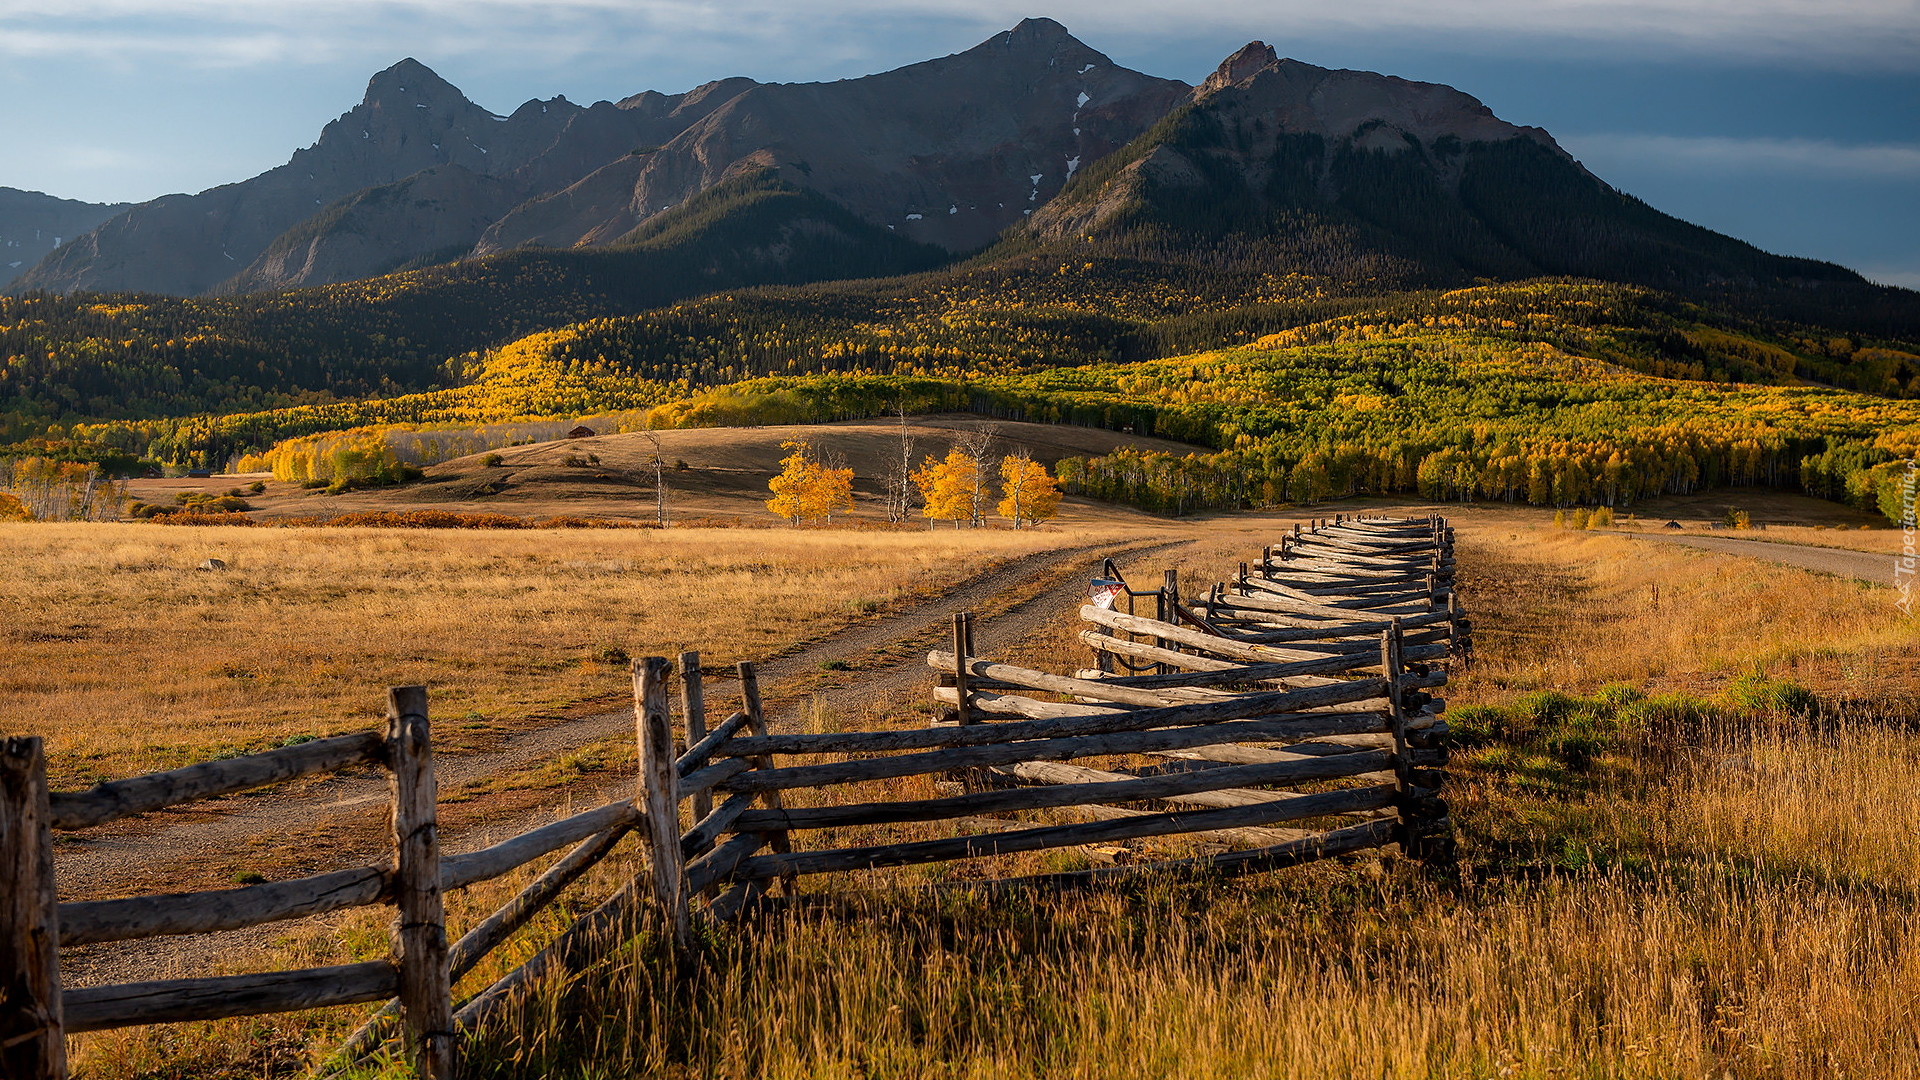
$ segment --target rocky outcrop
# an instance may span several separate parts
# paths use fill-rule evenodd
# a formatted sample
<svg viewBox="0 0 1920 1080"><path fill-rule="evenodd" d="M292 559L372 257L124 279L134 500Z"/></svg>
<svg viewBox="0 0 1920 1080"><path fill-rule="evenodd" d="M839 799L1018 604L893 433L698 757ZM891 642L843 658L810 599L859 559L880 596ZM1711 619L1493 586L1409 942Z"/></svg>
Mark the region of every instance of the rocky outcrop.
<svg viewBox="0 0 1920 1080"><path fill-rule="evenodd" d="M456 164L426 169L403 180L354 193L278 237L246 269L213 289L218 294L238 294L307 284L346 281L386 273L419 261L446 261L463 256L486 227L521 200L520 188L507 181L468 171Z"/></svg>
<svg viewBox="0 0 1920 1080"><path fill-rule="evenodd" d="M1543 130L1504 122L1478 100L1454 88L1369 72L1328 69L1278 56L1270 46L1255 40L1229 57L1188 97L1190 135L1199 124L1226 137L1215 139L1170 137L1150 147L1137 147L1134 157L1103 188L1042 208L1033 217L1031 231L1044 237L1085 236L1152 200L1151 191L1201 187L1229 173L1248 192L1272 196L1277 171L1298 169L1302 135L1314 140L1311 186L1322 202L1337 202L1341 194L1333 162L1343 154L1413 155L1443 188L1457 188L1468 146L1523 138L1580 168Z"/></svg>
<svg viewBox="0 0 1920 1080"><path fill-rule="evenodd" d="M123 208L124 204L95 204L53 197L39 192L0 187L0 288L4 288L63 243L89 231Z"/></svg>

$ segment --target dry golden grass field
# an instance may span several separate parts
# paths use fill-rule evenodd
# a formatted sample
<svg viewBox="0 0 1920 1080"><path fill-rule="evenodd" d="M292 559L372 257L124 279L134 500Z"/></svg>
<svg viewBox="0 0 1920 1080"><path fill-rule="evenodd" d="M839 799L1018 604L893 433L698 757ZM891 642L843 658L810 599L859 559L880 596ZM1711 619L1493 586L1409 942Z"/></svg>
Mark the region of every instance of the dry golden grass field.
<svg viewBox="0 0 1920 1080"><path fill-rule="evenodd" d="M704 934L691 956L673 956L651 933L572 984L543 986L516 1024L489 1031L470 1048L478 1077L1318 1077L1920 1078L1920 799L1910 778L1920 761L1920 637L1885 588L1749 559L1550 527L1545 513L1501 508L1446 508L1460 528L1461 592L1475 621L1478 662L1446 690L1457 741L1448 796L1458 831L1458 864L1426 868L1378 855L1231 881L1150 879L1085 894L994 896L925 886L1090 864L1115 852L1053 853L808 881L823 900ZM8 624L5 728L47 733L68 782L370 723L388 682L431 681L452 738L477 743L599 695L620 677L611 655L700 647L710 663L762 656L1019 554L1119 539L1118 534L689 531L412 532L19 526L0 533L17 569L0 588L29 619ZM102 1080L296 1076L364 1014L342 1010L77 1036L76 1075ZM1153 538L1190 541L1137 567L1149 582L1170 565L1196 586L1225 576L1281 523L1221 518L1156 527ZM295 967L385 955L385 913L368 909L285 927L271 942L273 962ZM830 729L925 722L923 691L881 695L859 707L788 704L775 726ZM468 979L474 989L518 963L636 868L616 859ZM1069 604L998 654L1057 671L1085 664ZM524 883L533 870L449 897L456 934ZM192 570L208 555L229 560L225 573ZM862 790L921 793L905 780ZM1135 858L1170 850L1145 840Z"/></svg>
<svg viewBox="0 0 1920 1080"><path fill-rule="evenodd" d="M10 572L0 578L0 606L8 612L0 661L0 729L45 735L56 785L71 786L368 726L384 718L386 685L428 683L433 693L442 738L475 744L619 689L631 654L699 649L713 665L763 658L828 630L931 597L1007 558L1105 539L1072 531L861 532L817 530L426 530L173 528L131 524L0 524ZM222 571L196 569L209 558L226 563Z"/></svg>

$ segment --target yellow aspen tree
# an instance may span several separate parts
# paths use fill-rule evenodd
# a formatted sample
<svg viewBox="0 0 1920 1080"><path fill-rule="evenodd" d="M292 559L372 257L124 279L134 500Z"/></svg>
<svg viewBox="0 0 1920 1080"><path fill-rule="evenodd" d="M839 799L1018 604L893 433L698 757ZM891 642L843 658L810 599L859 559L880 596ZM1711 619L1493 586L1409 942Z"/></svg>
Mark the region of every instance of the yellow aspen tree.
<svg viewBox="0 0 1920 1080"><path fill-rule="evenodd" d="M855 506L852 494L854 470L850 468L835 469L816 465L809 489L810 507L816 511L818 516L830 523L833 513L840 510L851 511Z"/></svg>
<svg viewBox="0 0 1920 1080"><path fill-rule="evenodd" d="M1055 478L1049 474L1044 465L1024 455L1010 455L1002 459L1000 470L1003 481L1003 497L998 506L998 515L1011 520L1016 529L1056 516L1062 495Z"/></svg>
<svg viewBox="0 0 1920 1080"><path fill-rule="evenodd" d="M782 471L769 481L769 488L775 497L765 502L770 511L796 525L802 521L819 515L813 512L813 501L817 496L819 466L813 459L809 448L804 442L789 442L782 443L783 448L793 451L781 461Z"/></svg>
<svg viewBox="0 0 1920 1080"><path fill-rule="evenodd" d="M921 493L924 504L923 514L932 523L941 520L953 520L958 528L961 522L974 522L978 520L979 462L959 447L951 449L944 460L936 460L930 455L924 460L922 468L912 475L912 480Z"/></svg>

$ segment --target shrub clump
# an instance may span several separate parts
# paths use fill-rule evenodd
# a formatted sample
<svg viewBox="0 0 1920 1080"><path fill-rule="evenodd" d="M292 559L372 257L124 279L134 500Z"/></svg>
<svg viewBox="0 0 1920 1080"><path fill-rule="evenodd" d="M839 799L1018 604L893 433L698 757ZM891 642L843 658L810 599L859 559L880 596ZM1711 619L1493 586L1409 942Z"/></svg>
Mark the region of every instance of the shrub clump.
<svg viewBox="0 0 1920 1080"><path fill-rule="evenodd" d="M238 515L254 509L239 490L235 488L222 495L200 492L177 493L173 505L147 503L140 501L132 502L126 510L129 517L142 520L152 520L177 516L204 517Z"/></svg>
<svg viewBox="0 0 1920 1080"><path fill-rule="evenodd" d="M1573 768L1584 767L1602 755L1657 734L1688 733L1758 715L1775 718L1808 719L1818 714L1820 704L1815 694L1796 683L1749 673L1710 698L1674 692L1649 695L1626 683L1606 684L1588 698L1546 689L1525 694L1504 705L1467 705L1451 708L1446 715L1453 739L1461 747L1522 746Z"/></svg>

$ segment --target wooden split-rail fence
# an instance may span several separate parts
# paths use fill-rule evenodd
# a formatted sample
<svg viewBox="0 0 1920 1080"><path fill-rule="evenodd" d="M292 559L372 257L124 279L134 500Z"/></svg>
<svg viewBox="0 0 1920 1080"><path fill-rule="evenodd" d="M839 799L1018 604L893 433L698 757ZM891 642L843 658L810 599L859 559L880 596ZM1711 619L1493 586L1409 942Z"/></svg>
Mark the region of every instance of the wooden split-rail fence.
<svg viewBox="0 0 1920 1080"><path fill-rule="evenodd" d="M388 727L66 792L48 792L41 740L8 737L0 750L0 1075L25 1080L64 1078L66 1033L388 1000L332 1061L349 1064L396 1037L420 1076L440 1080L457 1075L460 1034L494 1017L544 975L576 966L646 915L684 943L695 918L730 920L777 883L790 892L809 875L1168 837L1198 845L1199 854L982 885L1090 882L1149 869L1250 873L1388 845L1419 858L1446 848L1444 703L1429 693L1471 655L1471 630L1453 591L1452 532L1443 521L1339 518L1297 528L1201 596L1183 597L1173 574L1152 591L1129 588L1114 568L1081 614L1095 666L1059 675L976 656L971 614L956 614L952 648L928 654L948 714L930 727L859 732L770 733L752 664L739 664L741 707L710 728L698 653L683 653L677 666L685 742L676 754L670 693L676 665L654 656L633 663L639 774L636 797L580 813L467 855L441 855L425 688L391 689ZM391 778L392 862L243 888L77 902L59 901L51 835L329 771L381 766ZM334 967L61 989L61 947L223 931L373 904L395 907L390 959ZM632 833L645 837L646 868L529 961L455 1008L452 986ZM571 849L458 942L447 942L443 894ZM781 793L932 775L939 797L787 807ZM797 833L940 821L979 830L946 837L822 848L793 842Z"/></svg>

